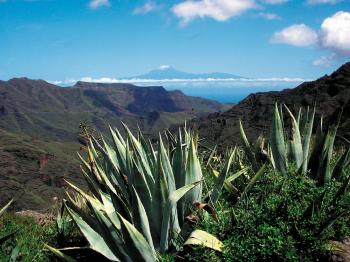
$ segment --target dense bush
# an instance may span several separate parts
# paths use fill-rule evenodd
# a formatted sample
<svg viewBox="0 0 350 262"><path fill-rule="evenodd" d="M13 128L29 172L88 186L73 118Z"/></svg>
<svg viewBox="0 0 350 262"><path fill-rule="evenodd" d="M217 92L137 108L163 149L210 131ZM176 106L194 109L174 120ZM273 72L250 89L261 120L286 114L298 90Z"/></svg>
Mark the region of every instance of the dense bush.
<svg viewBox="0 0 350 262"><path fill-rule="evenodd" d="M332 239L341 240L350 234L350 223L347 204L349 200L348 192L336 206L333 201L342 183L333 181L322 187L318 187L315 181L304 175L300 175L292 172L286 177L271 170L265 173L250 192L249 197L240 200L234 205L226 198L222 198L221 208L218 212L219 219L218 223L208 218L201 222L200 227L214 234L224 241L225 247L223 255L216 256L216 260L233 261L314 261L321 260L328 255L328 241ZM203 254L198 253L194 259L199 259Z"/></svg>

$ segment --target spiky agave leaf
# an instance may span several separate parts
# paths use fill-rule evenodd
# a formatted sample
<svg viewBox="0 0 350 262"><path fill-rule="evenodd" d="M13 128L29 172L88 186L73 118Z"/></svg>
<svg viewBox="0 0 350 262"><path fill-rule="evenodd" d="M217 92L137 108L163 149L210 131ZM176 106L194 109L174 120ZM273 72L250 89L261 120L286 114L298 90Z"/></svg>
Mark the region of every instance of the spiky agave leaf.
<svg viewBox="0 0 350 262"><path fill-rule="evenodd" d="M312 112L311 111L311 116L309 116L309 109L308 107L307 114L307 120L303 128L301 129L300 129L302 133L302 138L303 156L303 160L302 169L303 173L306 173L308 168L308 164L310 148L310 144L312 136L313 127L314 123L315 111L315 106Z"/></svg>
<svg viewBox="0 0 350 262"><path fill-rule="evenodd" d="M79 228L82 233L85 237L89 243L91 248L96 251L103 255L107 258L113 261L121 261L121 260L117 258L116 253L115 255L109 246L108 246L103 237L90 226L86 221L87 219L82 218L77 212L67 206L67 209L72 218L75 222Z"/></svg>
<svg viewBox="0 0 350 262"><path fill-rule="evenodd" d="M287 167L288 167L286 155L286 147L283 129L283 126L281 118L277 104L275 104L275 108L273 118L270 139L271 151L274 161L277 170L282 173L285 174L287 173Z"/></svg>
<svg viewBox="0 0 350 262"><path fill-rule="evenodd" d="M297 121L292 113L286 105L285 106L290 117L292 122L291 133L291 140L289 141L290 149L290 155L292 160L296 165L298 169L301 167L304 158L303 155L302 141L300 132L299 127Z"/></svg>
<svg viewBox="0 0 350 262"><path fill-rule="evenodd" d="M156 255L154 251L142 234L127 220L125 219L120 215L119 215L123 226L122 230L124 231L123 235L125 239L125 243L129 254L132 255L133 260L131 261L138 261L153 262L157 261Z"/></svg>
<svg viewBox="0 0 350 262"><path fill-rule="evenodd" d="M0 218L4 213L9 207L11 205L13 201L13 199L9 201L5 206L0 209Z"/></svg>
<svg viewBox="0 0 350 262"><path fill-rule="evenodd" d="M232 161L237 149L235 148L232 152L228 159L228 160L225 161L226 163L219 176L218 179L217 179L212 192L210 196L210 201L212 205L215 205L218 199L224 185L226 178L231 167Z"/></svg>
<svg viewBox="0 0 350 262"><path fill-rule="evenodd" d="M350 165L350 147L338 160L333 170L332 174L332 178L337 179L339 179L342 174L345 173L345 169Z"/></svg>
<svg viewBox="0 0 350 262"><path fill-rule="evenodd" d="M334 126L329 129L327 134L325 140L322 151L320 156L320 160L317 175L319 184L323 185L331 180L332 171L331 168L331 160L333 152L333 148L336 134L337 130L337 126Z"/></svg>
<svg viewBox="0 0 350 262"><path fill-rule="evenodd" d="M165 252L168 248L169 244L169 235L172 234L173 230L173 226L172 222L178 218L174 217L174 216L172 211L174 206L176 206L177 202L188 193L190 193L189 191L193 190L202 182L200 181L196 181L196 182L186 185L185 186L178 189L170 194L168 199L167 200L164 210L164 214L162 224L162 228L160 244L160 248L161 252Z"/></svg>
<svg viewBox="0 0 350 262"><path fill-rule="evenodd" d="M145 209L140 198L135 189L134 187L133 189L133 221L135 225L136 229L137 229L141 232L147 241L152 250L153 253L155 253L155 250L152 237L151 230L148 217Z"/></svg>
<svg viewBox="0 0 350 262"><path fill-rule="evenodd" d="M61 261L68 262L76 262L78 261L69 256L64 254L63 252L59 250L48 245L44 244L44 247L58 257Z"/></svg>
<svg viewBox="0 0 350 262"><path fill-rule="evenodd" d="M254 171L256 171L260 168L257 166L259 166L254 152L246 136L241 120L239 121L240 129L240 135L241 139L243 142L243 147L245 152L247 156L249 161L253 167Z"/></svg>
<svg viewBox="0 0 350 262"><path fill-rule="evenodd" d="M194 138L190 138L190 143L188 155L187 162L185 177L185 181L184 185L188 185L202 180L203 177L202 174L201 166L198 157L196 147L194 140ZM190 203L194 203L195 201L199 201L201 200L202 190L202 184L197 184L195 188L189 192L186 196L186 202Z"/></svg>
<svg viewBox="0 0 350 262"><path fill-rule="evenodd" d="M243 198L247 197L249 192L254 185L265 172L266 164L264 164L256 174L252 177L247 185L244 190L241 196L241 198Z"/></svg>

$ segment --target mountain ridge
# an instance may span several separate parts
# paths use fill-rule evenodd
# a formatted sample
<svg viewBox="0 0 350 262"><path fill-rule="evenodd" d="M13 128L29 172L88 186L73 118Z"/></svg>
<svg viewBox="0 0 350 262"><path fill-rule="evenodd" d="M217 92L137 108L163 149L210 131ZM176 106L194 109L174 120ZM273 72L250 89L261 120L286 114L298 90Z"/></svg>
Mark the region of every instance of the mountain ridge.
<svg viewBox="0 0 350 262"><path fill-rule="evenodd" d="M16 210L27 209L41 210L50 206L53 198L63 196L64 192L65 179L80 185L84 184L79 168L79 163L76 153L80 151L79 137L80 132L79 123L85 123L98 133L107 133L110 125L114 127L122 128L122 121L135 131L139 128L146 134L156 134L160 131L175 124L180 124L195 117L199 117L219 110L223 110L224 106L217 102L196 97L189 97L178 91L167 91L162 87L140 87L129 84L107 84L79 82L75 86L67 88L60 87L42 80L34 80L27 78L14 78L7 81L0 81L0 167L0 206L10 199L14 197L16 201L13 206Z"/></svg>
<svg viewBox="0 0 350 262"><path fill-rule="evenodd" d="M251 94L246 98L230 109L222 113L215 113L197 120L193 123L200 133L201 137L205 137L207 145L212 145L214 142L223 146L231 146L240 142L239 127L239 120L241 119L249 140L256 139L258 135L263 134L267 138L275 103L279 103L286 104L293 112L298 112L299 107L312 107L316 104L316 117L319 119L322 114L326 125L331 125L343 107L343 112L338 134L350 140L350 62L344 64L337 70L330 75L326 75L314 81L305 82L293 89L287 89L280 91L267 92Z"/></svg>

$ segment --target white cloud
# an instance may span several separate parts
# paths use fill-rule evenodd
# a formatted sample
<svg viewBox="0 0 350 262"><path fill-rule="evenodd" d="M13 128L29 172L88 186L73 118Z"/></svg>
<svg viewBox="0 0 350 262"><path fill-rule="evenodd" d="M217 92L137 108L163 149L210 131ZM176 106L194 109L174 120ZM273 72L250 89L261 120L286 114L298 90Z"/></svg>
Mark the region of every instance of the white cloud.
<svg viewBox="0 0 350 262"><path fill-rule="evenodd" d="M163 80L155 79L121 79L110 77L92 78L94 77L83 77L79 79L69 79L62 81L48 81L48 82L59 85L65 86L69 85L73 85L78 81L98 83L127 83L140 85L144 86L151 85L175 85L179 84L183 85L206 84L216 84L239 85L245 86L258 85L269 85L273 83L300 83L305 81L309 81L311 79L298 78L282 77L260 78L238 78L216 79L212 78L194 79L161 79Z"/></svg>
<svg viewBox="0 0 350 262"><path fill-rule="evenodd" d="M342 1L343 0L307 0L307 2L306 0L307 4L313 5L320 4L335 4Z"/></svg>
<svg viewBox="0 0 350 262"><path fill-rule="evenodd" d="M289 0L265 0L262 2L264 2L268 4L280 4L285 3Z"/></svg>
<svg viewBox="0 0 350 262"><path fill-rule="evenodd" d="M279 20L282 18L276 14L272 13L266 13L262 12L258 14L258 16L268 20Z"/></svg>
<svg viewBox="0 0 350 262"><path fill-rule="evenodd" d="M204 18L208 17L214 19L218 21L226 21L232 17L240 15L246 11L253 8L257 7L255 0L201 0L199 1L187 0L173 6L172 10L175 15L181 19L181 24L184 25L197 18Z"/></svg>
<svg viewBox="0 0 350 262"><path fill-rule="evenodd" d="M332 49L342 53L350 54L350 13L348 12L340 11L330 17L326 18L323 22L321 26L321 43L323 47Z"/></svg>
<svg viewBox="0 0 350 262"><path fill-rule="evenodd" d="M110 1L108 0L90 0L89 5L90 8L92 9L96 9L100 7L106 6L110 6Z"/></svg>
<svg viewBox="0 0 350 262"><path fill-rule="evenodd" d="M158 9L159 9L159 7L156 3L152 1L148 1L143 5L135 8L133 12L134 15L138 15L145 14L155 11Z"/></svg>
<svg viewBox="0 0 350 262"><path fill-rule="evenodd" d="M309 27L304 24L296 24L285 28L281 31L274 33L274 34L271 40L274 43L281 43L288 44L301 47L315 45L318 41L318 37L317 33L313 29Z"/></svg>
<svg viewBox="0 0 350 262"><path fill-rule="evenodd" d="M315 66L320 66L327 67L331 66L331 65L334 60L336 56L333 52L331 55L326 56L322 56L319 58L313 61L312 64Z"/></svg>

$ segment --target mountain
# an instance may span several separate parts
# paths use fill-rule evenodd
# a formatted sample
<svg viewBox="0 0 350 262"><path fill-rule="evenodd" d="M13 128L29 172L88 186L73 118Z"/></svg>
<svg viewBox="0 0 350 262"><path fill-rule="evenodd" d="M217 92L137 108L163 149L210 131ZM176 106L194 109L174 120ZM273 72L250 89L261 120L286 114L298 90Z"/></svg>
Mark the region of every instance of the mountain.
<svg viewBox="0 0 350 262"><path fill-rule="evenodd" d="M54 197L59 197L63 195L64 178L82 185L83 180L80 174L78 161L76 153L81 148L78 142L79 134L79 124L83 122L94 128L97 132L106 133L109 125L121 128L121 121L127 124L132 130L136 131L137 127L149 134L155 134L159 131L172 125L182 123L187 120L225 109L223 105L217 102L196 97L189 97L178 91L167 91L161 86L141 87L129 84L107 84L80 82L69 88L62 88L42 80L33 80L26 78L17 78L0 82L0 206L10 198L15 197L16 201L14 208L19 209L43 209L48 207Z"/></svg>
<svg viewBox="0 0 350 262"><path fill-rule="evenodd" d="M197 74L180 71L170 66L164 65L162 66L161 66L157 69L151 71L145 74L132 77L129 79L152 79L156 80L173 79L207 79L211 78L216 79L231 79L231 78L235 79L242 78L241 76L233 75L235 74L221 73L215 73Z"/></svg>
<svg viewBox="0 0 350 262"><path fill-rule="evenodd" d="M249 139L256 139L258 135L263 134L268 137L274 105L276 102L286 104L294 113L298 112L300 107L312 107L316 104L316 117L319 119L322 114L325 125L332 124L343 107L343 112L338 134L349 140L350 138L350 63L346 63L329 76L327 75L315 81L306 82L293 89L288 89L278 92L253 93L226 112L220 113L213 113L208 116L195 121L193 124L199 131L201 137L205 137L205 140L208 145L218 144L223 147L233 145L240 142L239 127L239 119L241 119Z"/></svg>

